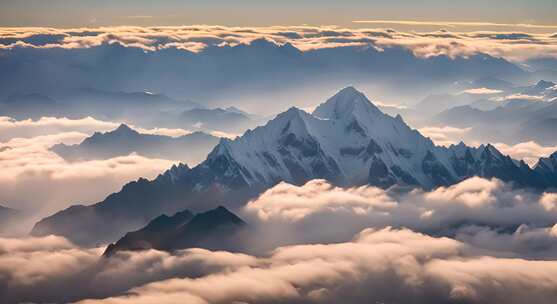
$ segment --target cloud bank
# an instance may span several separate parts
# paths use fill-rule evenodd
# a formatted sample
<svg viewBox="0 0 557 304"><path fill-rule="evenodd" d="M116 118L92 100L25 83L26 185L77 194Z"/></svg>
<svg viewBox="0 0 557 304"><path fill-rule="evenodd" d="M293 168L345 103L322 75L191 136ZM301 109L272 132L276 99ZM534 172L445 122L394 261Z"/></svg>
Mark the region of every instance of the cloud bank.
<svg viewBox="0 0 557 304"><path fill-rule="evenodd" d="M129 26L67 29L39 28L0 28L0 48L9 49L21 47L44 48L64 48L69 49L94 47L103 44L117 43L129 47L136 47L148 51L171 49L178 49L193 52L200 52L208 48L231 46L247 43L256 39L265 38L281 44L291 43L302 51L345 46L371 46L378 49L393 47L401 47L411 50L416 56L425 57L444 55L455 57L483 53L514 60L523 60L535 57L557 57L557 43L555 35L521 32L451 32L444 30L429 33L401 32L390 29L352 29L329 26L318 27L302 26L244 27L231 27L198 25L189 26L133 27ZM519 28L528 29L534 26L523 24ZM385 24L385 20L378 23ZM444 24L450 28L451 24Z"/></svg>
<svg viewBox="0 0 557 304"><path fill-rule="evenodd" d="M118 124L89 118L84 119L44 118L35 121L29 120L18 121L8 118L0 118L0 201L2 205L21 210L30 216L27 221L20 223L19 232L26 232L36 220L75 203L92 203L102 200L109 194L118 190L127 182L142 177L152 178L172 166L176 161L149 158L134 154L103 160L67 162L49 149L57 143L76 144L80 142L94 131L114 129ZM174 129L154 129L150 130L138 129L143 133L180 135L186 131Z"/></svg>
<svg viewBox="0 0 557 304"><path fill-rule="evenodd" d="M438 21L422 21L400 20L355 20L354 23L379 24L407 25L430 26L438 26L453 27L457 26L480 27L503 27L507 28L512 27L532 28L545 29L557 29L557 25L528 24L526 23L504 23L482 22L460 22Z"/></svg>
<svg viewBox="0 0 557 304"><path fill-rule="evenodd" d="M34 243L33 248L11 244L14 239L1 239L13 249L8 256L0 251L0 288L6 301L78 301L82 303L232 303L240 302L259 303L367 303L371 302L418 303L523 303L527 301L534 303L551 303L557 295L557 262L550 260L532 260L485 254L473 246L445 237L432 237L406 229L385 228L381 229L364 229L349 240L332 244L309 244L279 247L268 254L260 256L226 252L215 252L199 249L184 250L170 254L152 250L140 252L122 252L110 259L98 258L99 249L81 249L68 244L65 240L53 237L16 241L20 243Z"/></svg>
<svg viewBox="0 0 557 304"><path fill-rule="evenodd" d="M492 144L502 153L509 156L514 159L519 160L523 160L532 167L536 165L539 159L543 157L547 157L557 151L557 146L545 146L533 141L528 141L512 145L506 143L496 142ZM425 136L430 138L436 145L445 146L449 146L460 142L464 142L470 146L477 146L482 145L480 141L476 139L473 133L473 128L460 128L448 126L443 127L423 127L417 130Z"/></svg>
<svg viewBox="0 0 557 304"><path fill-rule="evenodd" d="M170 302L180 298L192 303L229 303L234 302L267 303L285 302L294 303L367 303L371 302L416 303L458 303L462 302L485 303L494 302L519 303L527 299L536 303L549 303L556 294L557 281L552 277L557 270L555 262L475 256L472 249L461 243L447 238L434 238L405 229L401 230L387 228L379 230L366 229L349 242L325 245L303 245L278 248L268 258L258 259L255 266L245 266L225 272L193 279L188 278L167 280L132 289L129 295L97 301L93 300L79 303L149 303L155 299ZM502 294L495 291L507 290Z"/></svg>
<svg viewBox="0 0 557 304"><path fill-rule="evenodd" d="M40 238L0 238L0 292L8 302L147 303L284 303L367 303L371 302L402 303L551 303L557 294L557 195L553 193L529 193L512 189L501 181L473 178L449 187L443 187L428 192L418 191L402 194L395 189L387 190L371 187L339 188L318 179L301 186L282 183L264 193L245 207L243 216L256 231L250 237L257 243L277 237L279 242L265 244L265 250L259 252L248 249L244 253L206 250L195 248L170 253L153 250L137 252L120 252L109 258L100 257L104 248L79 248L61 237L51 236Z"/></svg>
<svg viewBox="0 0 557 304"><path fill-rule="evenodd" d="M404 227L424 233L454 237L458 239L462 236L482 248L493 249L485 239L490 238L504 244L503 239L512 239L514 246L509 252L519 252L521 256L555 257L557 241L554 226L557 222L557 196L552 193L535 193L513 189L508 185L496 179L491 180L474 177L448 187L440 187L429 192L418 190L402 193L395 188L386 190L370 186L364 186L346 189L334 186L323 180L313 180L301 186L281 183L265 192L258 198L249 202L244 211L248 222L259 223L258 229L264 234L255 243L272 247L292 243L338 242L346 239L364 228L371 227L381 228L389 226ZM531 245L537 241L541 241L536 246L524 246L529 240Z"/></svg>
<svg viewBox="0 0 557 304"><path fill-rule="evenodd" d="M44 135L48 135L66 132L78 132L85 133L89 135L95 132L103 132L110 131L118 127L123 122L115 122L99 120L92 117L88 117L73 119L62 117L45 117L35 120L30 119L18 120L10 117L0 116L0 142L15 138L26 138ZM131 125L131 127L141 133L147 134L162 135L176 137L192 133L192 131L174 128L155 128L147 129Z"/></svg>

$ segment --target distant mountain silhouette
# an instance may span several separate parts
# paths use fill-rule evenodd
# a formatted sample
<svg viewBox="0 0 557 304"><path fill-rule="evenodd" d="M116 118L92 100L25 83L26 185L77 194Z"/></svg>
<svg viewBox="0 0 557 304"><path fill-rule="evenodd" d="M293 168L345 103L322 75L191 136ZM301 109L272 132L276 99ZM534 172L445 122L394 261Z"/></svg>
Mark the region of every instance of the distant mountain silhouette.
<svg viewBox="0 0 557 304"><path fill-rule="evenodd" d="M194 215L188 210L181 211L170 217L162 215L154 219L141 229L127 234L115 243L108 246L103 255L110 256L114 254L118 251L129 250L138 250L153 249L169 251L196 247L214 250L233 250L239 248L242 244L241 233L246 227L246 223L224 207L220 206L212 210Z"/></svg>
<svg viewBox="0 0 557 304"><path fill-rule="evenodd" d="M530 79L530 74L509 61L484 54L453 58L443 55L424 58L416 56L412 51L401 47L385 47L379 50L372 45L339 47L301 51L291 44L280 45L265 39L259 39L247 44L240 44L236 46L209 47L197 53L175 48L171 48L150 52L116 43L73 49L47 48L17 48L2 51L0 66L0 99L8 94L34 92L49 96L54 95L55 91L68 91L87 87L110 92L163 92L173 99L179 99L183 96L213 107L225 105L234 97L234 104L242 107L243 97L253 97L252 105L275 112L284 109L286 102L278 103L271 96L289 91L290 106L294 101L305 97L304 91L291 90L302 86L342 85L348 83L376 83L397 96L415 97L426 95L436 88L462 81L471 81L488 75L504 81L521 82Z"/></svg>
<svg viewBox="0 0 557 304"><path fill-rule="evenodd" d="M507 88L498 93L486 96L481 95L477 96L467 94L453 95L449 94L439 95L432 95L416 105L414 113L409 110L411 117L421 125L449 126L472 129L469 135L486 141L493 141L511 143L516 143L533 140L546 145L557 145L557 139L554 135L555 120L557 119L557 85L552 82L542 80L532 85Z"/></svg>
<svg viewBox="0 0 557 304"><path fill-rule="evenodd" d="M61 89L40 93L33 92L17 93L2 98L0 93L0 116L7 116L19 119L37 119L45 116L56 117L81 118L89 116L104 120L121 120L130 121L137 125L149 127L184 127L176 118L178 113L196 108L204 108L199 104L187 100L181 101L173 99L165 95L146 92L133 92L111 91L88 88L74 88L70 89Z"/></svg>
<svg viewBox="0 0 557 304"><path fill-rule="evenodd" d="M118 156L128 155L134 151L141 155L150 157L183 161L190 164L196 164L203 160L210 151L218 142L218 138L209 134L198 132L174 138L169 136L142 134L130 128L129 126L122 124L116 129L112 131L104 133L96 133L85 139L80 144L74 145L56 144L50 149L68 161L98 159L106 159Z"/></svg>

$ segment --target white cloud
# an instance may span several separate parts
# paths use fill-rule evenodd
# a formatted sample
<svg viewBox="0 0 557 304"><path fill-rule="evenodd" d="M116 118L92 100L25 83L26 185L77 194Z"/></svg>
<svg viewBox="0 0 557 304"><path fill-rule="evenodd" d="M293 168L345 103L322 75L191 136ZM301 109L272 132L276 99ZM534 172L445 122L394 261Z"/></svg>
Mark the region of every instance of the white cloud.
<svg viewBox="0 0 557 304"><path fill-rule="evenodd" d="M27 120L18 120L8 117L0 117L0 142L19 137L31 137L43 135L55 134L65 132L70 132L74 131L88 134L97 131L107 131L116 128L119 124L112 122L102 121L89 117L78 119L47 117L43 117L37 120L25 119Z"/></svg>
<svg viewBox="0 0 557 304"><path fill-rule="evenodd" d="M532 167L543 157L547 157L557 151L557 146L544 146L534 141L517 143L513 145L504 143L493 143L492 145L504 155L508 155L512 158L518 160L522 160ZM444 127L423 127L418 130L421 134L429 138L437 145L449 147L448 146L461 142L465 142L468 146L479 146L481 143L475 140L472 132L473 128L461 128L446 126Z"/></svg>
<svg viewBox="0 0 557 304"><path fill-rule="evenodd" d="M324 180L313 180L306 183L303 187L299 187L283 182L265 192L256 200L249 202L245 207L248 212L256 212L259 218L266 220L277 216L287 220L296 221L301 219L313 213L326 211L337 212L347 212L359 214L366 214L369 212L388 210L393 208L396 204L385 192L378 188L364 186L360 187L345 189L333 186Z"/></svg>
<svg viewBox="0 0 557 304"><path fill-rule="evenodd" d="M418 130L421 134L425 136L430 138L435 144L443 146L450 146L451 144L455 144L466 139L466 135L468 135L473 128L459 128L446 126L444 127L423 127Z"/></svg>
<svg viewBox="0 0 557 304"><path fill-rule="evenodd" d="M494 89L484 88L474 88L472 89L468 89L461 92L462 93L470 94L475 95L489 95L501 93L504 91Z"/></svg>
<svg viewBox="0 0 557 304"><path fill-rule="evenodd" d="M45 135L28 138L15 138L0 144L0 201L5 205L30 212L34 215L29 222L23 223L28 228L37 217L45 216L73 204L80 203L94 203L103 199L107 195L116 191L127 182L142 177L152 178L170 167L175 161L147 158L132 154L132 155L103 160L68 163L48 148L57 143L75 144L83 140L88 135L80 132L65 132L51 135Z"/></svg>
<svg viewBox="0 0 557 304"><path fill-rule="evenodd" d="M431 191L414 190L408 193L399 193L394 190L384 190L370 186L365 186L345 189L333 186L322 180L315 180L301 186L282 183L264 192L261 196L247 204L244 209L244 216L262 231L262 236L256 243L272 246L290 243L319 242L336 242L344 239L366 227L383 227L387 226L404 227L427 233L452 235L458 231L470 227L496 227L513 232L519 225L534 223L539 227L549 227L557 223L557 200L553 193L539 194L513 189L508 185L496 179L491 180L474 177L448 187L440 187Z"/></svg>
<svg viewBox="0 0 557 304"><path fill-rule="evenodd" d="M303 186L280 184L246 206L248 223L261 234L254 240L271 239L281 232L290 235L290 240L281 246L250 254L207 250L195 248L170 253L151 250L136 252L119 252L110 258L100 258L103 248L80 248L59 237L11 239L0 239L0 290L7 301L103 303L267 303L271 302L310 303L412 302L417 303L522 303L527 299L534 303L551 303L557 294L557 210L553 208L557 201L554 193L536 194L514 190L500 181L473 178L456 185L426 192L416 190L404 195L372 187L338 188L321 181L313 181ZM344 235L331 237L330 231L344 231Z"/></svg>
<svg viewBox="0 0 557 304"><path fill-rule="evenodd" d="M67 162L49 149L57 143L78 144L94 132L112 131L121 123L98 120L91 117L79 119L44 117L37 120L17 120L7 117L0 117L0 204L27 212L32 216L13 232L25 233L36 220L74 204L91 204L102 200L109 194L119 190L126 183L141 177L154 178L178 161L150 158L134 154L102 160ZM182 129L158 128L150 129L140 128L130 125L140 133L164 135L173 137L190 134L190 131Z"/></svg>
<svg viewBox="0 0 557 304"><path fill-rule="evenodd" d="M427 57L439 55L446 55L452 57L484 53L513 60L522 60L534 57L557 57L557 47L556 38L551 34L512 32L454 32L442 31L427 33L405 32L383 29L352 29L327 26L318 27L298 26L249 27L229 27L196 25L190 26L140 27L127 26L72 29L28 28L23 29L5 28L0 31L0 38L20 39L11 45L0 45L0 48L9 49L15 47L33 47L50 48L54 47L73 48L82 48L98 46L104 43L119 43L125 46L142 48L147 51L155 51L168 48L175 48L198 53L209 46L236 45L249 42L255 39L264 38L283 44L289 42L303 51L307 50L345 46L372 46L379 50L394 46L398 46L410 49L418 56ZM450 26L510 26L521 29L549 28L554 25L507 24L455 22L427 22L423 25ZM59 35L64 38L58 42L37 47L24 40L36 34ZM391 23L416 25L424 22L406 21L359 21L363 22L387 25ZM81 36L80 33L89 33Z"/></svg>
<svg viewBox="0 0 557 304"><path fill-rule="evenodd" d="M0 116L0 142L15 138L26 138L44 135L56 134L64 132L81 132L89 135L95 132L103 132L110 131L118 127L123 122L114 122L98 120L92 117L88 117L77 119L72 119L64 117L59 118L53 117L45 117L35 120L30 119L18 120L4 116ZM157 128L147 129L131 125L129 126L141 133L150 134L171 136L176 137L193 133L189 130L174 128Z"/></svg>
<svg viewBox="0 0 557 304"><path fill-rule="evenodd" d="M494 302L521 303L526 299L536 303L551 303L557 287L557 261L535 261L473 255L473 249L460 242L446 238L434 238L405 229L401 230L386 228L381 230L367 229L356 236L353 241L334 244L301 245L277 248L268 258L259 258L256 264L232 269L197 278L176 278L148 284L131 290L128 294L108 299L83 301L79 303L151 303L155 301L162 303L171 303L179 298L194 303L228 303L237 302L262 303L277 302L348 303L377 302L452 303L465 302L490 303Z"/></svg>
<svg viewBox="0 0 557 304"><path fill-rule="evenodd" d="M526 23L504 23L482 22L464 22L442 21L434 22L436 21L423 21L401 20L355 20L354 23L381 24L407 25L430 26L436 26L453 27L457 26L480 27L503 27L507 28L512 27L534 28L547 29L557 29L557 25L528 24Z"/></svg>
<svg viewBox="0 0 557 304"><path fill-rule="evenodd" d="M547 157L553 153L557 151L557 146L543 146L533 141L529 141L512 145L501 143L497 143L493 144L496 148L504 154L510 156L515 159L523 160L531 166L535 165L541 157Z"/></svg>
<svg viewBox="0 0 557 304"><path fill-rule="evenodd" d="M520 100L537 101L544 101L544 96L532 95L517 93L518 94L513 94L501 97L495 97L491 98L492 100L497 101L504 101L520 99Z"/></svg>

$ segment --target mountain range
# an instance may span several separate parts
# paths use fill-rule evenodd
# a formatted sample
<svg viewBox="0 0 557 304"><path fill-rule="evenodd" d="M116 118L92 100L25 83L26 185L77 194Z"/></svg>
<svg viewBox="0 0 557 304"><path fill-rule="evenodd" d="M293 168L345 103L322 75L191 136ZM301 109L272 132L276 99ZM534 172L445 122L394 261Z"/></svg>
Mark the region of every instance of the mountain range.
<svg viewBox="0 0 557 304"><path fill-rule="evenodd" d="M144 227L139 230L128 233L114 244L110 244L106 249L103 255L110 256L119 251L123 251L153 249L169 251L191 248L193 247L214 250L232 250L240 248L242 244L240 237L243 231L247 228L247 224L237 216L222 206L216 208L199 214L194 214L188 210L178 212L172 216L161 215L152 220Z"/></svg>
<svg viewBox="0 0 557 304"><path fill-rule="evenodd" d="M419 98L438 88L460 81L472 80L488 75L510 81L520 82L530 79L530 73L504 59L484 54L452 57L444 55L421 57L402 47L376 48L371 42L364 46L349 46L300 50L288 43L280 44L264 39L259 39L233 46L211 46L197 52L172 47L151 51L118 43L106 43L85 48L64 49L60 48L35 48L17 47L9 49L0 49L0 99L13 94L37 93L48 96L54 95L53 90L69 91L87 87L109 92L165 92L170 98L181 99L182 95L212 107L224 106L232 104L258 112L275 113L294 101L306 99L308 91L298 89L311 87L338 86L348 83L377 83L395 97ZM260 102L263 93L266 99L280 102Z"/></svg>
<svg viewBox="0 0 557 304"><path fill-rule="evenodd" d="M532 86L515 89L515 93L508 92L501 95L500 100L484 99L473 103L457 105L434 116L430 121L433 125L450 126L465 128L471 127L473 132L479 137L488 140L497 140L510 143L516 143L534 140L542 144L549 145L557 145L557 140L554 135L554 131L557 126L557 85L551 82L541 81Z"/></svg>
<svg viewBox="0 0 557 304"><path fill-rule="evenodd" d="M219 141L217 137L201 132L197 132L177 137L173 137L160 135L142 134L134 130L125 124L121 124L118 128L112 131L104 133L95 132L92 136L85 139L79 144L74 145L58 144L51 147L51 150L63 158L69 161L99 159L106 159L118 156L128 155L133 152L149 157L173 160L179 160L189 164L196 164L203 160L204 158Z"/></svg>
<svg viewBox="0 0 557 304"><path fill-rule="evenodd" d="M532 85L526 86L518 86L493 78L479 80L464 84L455 85L456 93L433 94L423 99L414 106L414 109L425 115L433 116L449 109L462 106L468 106L482 110L478 105L489 110L508 105L517 103L526 104L541 101L551 102L557 95L556 84L549 81L541 80Z"/></svg>
<svg viewBox="0 0 557 304"><path fill-rule="evenodd" d="M144 91L131 92L111 91L88 88L72 88L72 89L52 91L45 93L36 92L26 93L15 92L0 99L0 115L12 117L18 119L36 119L46 116L77 118L87 116L93 116L99 119L107 119L111 120L127 118L127 119L146 120L146 114L151 114L155 111L183 111L195 108L201 108L201 105L191 101L179 101L162 94L157 94Z"/></svg>
<svg viewBox="0 0 557 304"><path fill-rule="evenodd" d="M523 162L502 154L491 144L471 148L462 143L448 147L438 146L405 123L401 116L393 117L383 113L360 92L348 86L316 108L311 114L296 108L292 108L278 115L265 125L245 132L243 136L232 140L223 138L203 162L192 168L185 165L174 166L153 180L140 179L124 186L121 191L110 195L104 201L88 206L76 205L39 221L32 230L33 235L57 234L65 236L77 243L84 244L113 241L128 231L138 229L158 215L173 213L187 208L193 211L224 205L233 210L242 206L251 198L282 181L300 185L312 179L321 178L340 186L374 185L385 188L397 185L427 189L454 184L472 176L495 177L521 187L544 189L555 187L556 167L538 165L533 169Z"/></svg>
<svg viewBox="0 0 557 304"><path fill-rule="evenodd" d="M127 121L137 125L148 127L156 127L179 128L204 131L210 131L215 130L232 133L241 133L264 122L266 118L243 111L235 107L219 108L207 108L197 103L187 100L182 101L176 100L165 95L148 92L115 92L86 88L54 91L48 95L37 93L12 94L0 100L0 116L8 116L19 120L28 119L38 119L42 117L57 117L80 118L90 116L103 120L118 121Z"/></svg>

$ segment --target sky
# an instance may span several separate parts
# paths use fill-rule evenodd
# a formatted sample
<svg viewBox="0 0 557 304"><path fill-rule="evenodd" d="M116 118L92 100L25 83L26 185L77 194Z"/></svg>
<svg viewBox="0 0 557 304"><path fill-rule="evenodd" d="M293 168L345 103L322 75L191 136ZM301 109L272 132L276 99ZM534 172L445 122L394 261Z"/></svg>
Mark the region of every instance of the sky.
<svg viewBox="0 0 557 304"><path fill-rule="evenodd" d="M236 26L303 25L336 25L348 27L369 27L370 24L354 22L364 20L459 22L483 22L508 24L522 24L553 25L557 9L556 0L471 0L467 1L415 0L368 1L360 0L335 1L329 0L285 0L281 1L253 0L228 1L222 0L191 0L187 1L167 0L158 1L138 0L122 0L118 1L100 0L73 0L69 1L57 0L0 0L0 26L8 27L15 26L82 27L117 25L138 25L143 26L166 25L212 24ZM409 24L386 23L390 27L398 29L430 30L439 28L439 25ZM501 29L501 26L472 26L458 26L470 30L484 30ZM555 27L535 28L535 31L557 31Z"/></svg>

